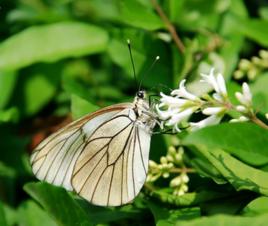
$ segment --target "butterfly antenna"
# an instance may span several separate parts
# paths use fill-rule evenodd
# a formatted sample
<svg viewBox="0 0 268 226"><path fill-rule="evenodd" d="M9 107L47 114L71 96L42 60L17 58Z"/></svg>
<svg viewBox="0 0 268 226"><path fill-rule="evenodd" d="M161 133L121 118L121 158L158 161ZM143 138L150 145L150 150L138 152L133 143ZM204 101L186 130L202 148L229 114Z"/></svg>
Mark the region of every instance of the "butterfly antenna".
<svg viewBox="0 0 268 226"><path fill-rule="evenodd" d="M143 75L139 84L138 92L139 91L140 91L142 83L147 74L151 71L155 64L160 58L160 56L156 56L156 57L152 64L151 65Z"/></svg>
<svg viewBox="0 0 268 226"><path fill-rule="evenodd" d="M134 77L136 85L137 89L138 88L137 75L136 74L134 62L131 48L131 44L129 39L127 39L127 42L130 56L131 60L131 62L133 70Z"/></svg>

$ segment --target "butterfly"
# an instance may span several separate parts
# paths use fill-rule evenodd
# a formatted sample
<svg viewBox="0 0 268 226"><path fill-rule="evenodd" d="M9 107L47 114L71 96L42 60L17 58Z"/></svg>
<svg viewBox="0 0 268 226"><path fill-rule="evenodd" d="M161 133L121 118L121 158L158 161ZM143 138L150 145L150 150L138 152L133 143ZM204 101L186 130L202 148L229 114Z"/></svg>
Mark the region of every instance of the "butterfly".
<svg viewBox="0 0 268 226"><path fill-rule="evenodd" d="M138 91L132 103L126 103L116 104L99 110L73 122L47 138L38 145L32 154L30 160L33 173L40 180L59 186L61 186L70 191L74 191L79 195L93 204L103 206L119 206L131 202L139 193L146 179L148 167L150 143L152 133L157 121L156 116L147 100L145 91Z"/></svg>

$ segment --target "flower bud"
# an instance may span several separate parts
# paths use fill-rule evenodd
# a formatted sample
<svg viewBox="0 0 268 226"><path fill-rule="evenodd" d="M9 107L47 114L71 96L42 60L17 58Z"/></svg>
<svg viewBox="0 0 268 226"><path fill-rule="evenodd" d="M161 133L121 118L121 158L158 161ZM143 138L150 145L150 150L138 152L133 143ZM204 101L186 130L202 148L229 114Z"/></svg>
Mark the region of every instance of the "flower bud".
<svg viewBox="0 0 268 226"><path fill-rule="evenodd" d="M176 150L174 146L170 146L168 149L168 154L172 155L176 154Z"/></svg>
<svg viewBox="0 0 268 226"><path fill-rule="evenodd" d="M181 183L182 181L180 176L173 178L170 183L170 186L173 187L178 187Z"/></svg>
<svg viewBox="0 0 268 226"><path fill-rule="evenodd" d="M268 59L268 51L266 50L260 50L259 54L261 58L266 59Z"/></svg>
<svg viewBox="0 0 268 226"><path fill-rule="evenodd" d="M158 168L157 162L156 164L153 160L149 160L149 167L152 168Z"/></svg>
<svg viewBox="0 0 268 226"><path fill-rule="evenodd" d="M162 156L160 159L161 164L166 164L168 162L166 157Z"/></svg>
<svg viewBox="0 0 268 226"><path fill-rule="evenodd" d="M251 67L251 62L249 60L245 59L241 59L239 64L239 68L245 71L249 70Z"/></svg>
<svg viewBox="0 0 268 226"><path fill-rule="evenodd" d="M181 177L180 175L182 182L187 183L189 182L189 178L187 174L183 173L182 175L181 173Z"/></svg>

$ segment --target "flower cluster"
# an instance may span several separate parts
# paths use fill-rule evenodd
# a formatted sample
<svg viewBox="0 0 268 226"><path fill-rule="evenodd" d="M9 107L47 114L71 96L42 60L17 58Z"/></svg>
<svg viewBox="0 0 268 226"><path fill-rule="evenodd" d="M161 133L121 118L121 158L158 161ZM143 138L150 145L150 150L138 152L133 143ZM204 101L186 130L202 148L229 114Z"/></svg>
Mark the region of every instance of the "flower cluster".
<svg viewBox="0 0 268 226"><path fill-rule="evenodd" d="M242 93L238 92L236 93L236 97L240 103L238 106L233 105L229 100L224 77L219 73L215 73L214 69L211 69L209 74L201 74L201 81L210 85L213 90L212 95L206 94L201 97L199 97L187 91L185 84L186 80L182 80L178 89L172 90L171 95L167 95L160 93L161 96L160 103L156 105L156 111L164 126L171 127L175 131L180 133L183 123L187 122L187 126L192 130L196 130L206 126L218 124L229 109L235 110L239 112L241 116L237 119L230 120L233 122L250 120L248 119L253 115L252 102L252 96L248 84L243 82L242 89ZM201 113L204 115L204 119L197 122L193 122L189 121L190 117L195 113Z"/></svg>
<svg viewBox="0 0 268 226"><path fill-rule="evenodd" d="M235 71L234 76L235 79L240 79L246 77L250 80L253 80L265 70L267 70L268 68L268 51L266 50L260 50L259 52L259 56L255 56L250 59L252 60L245 59L241 59L239 64L239 68Z"/></svg>
<svg viewBox="0 0 268 226"><path fill-rule="evenodd" d="M188 183L189 182L189 178L187 174L187 171L184 170L183 157L184 151L181 146L180 148L176 150L175 146L170 146L167 155L160 158L160 164L158 164L150 159L149 164L149 170L147 178L147 182L153 183L154 182L161 177L166 178L167 178L171 177L170 186L173 190L173 194L179 196L185 194L188 190L187 182ZM172 177L171 174L178 174L178 176Z"/></svg>

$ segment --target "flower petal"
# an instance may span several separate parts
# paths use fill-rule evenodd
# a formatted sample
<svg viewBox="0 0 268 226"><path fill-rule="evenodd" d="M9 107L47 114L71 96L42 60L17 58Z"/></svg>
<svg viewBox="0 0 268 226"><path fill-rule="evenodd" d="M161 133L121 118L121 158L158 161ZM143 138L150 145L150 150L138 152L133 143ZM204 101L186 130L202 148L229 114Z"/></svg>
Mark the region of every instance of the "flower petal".
<svg viewBox="0 0 268 226"><path fill-rule="evenodd" d="M223 75L219 73L217 76L217 82L220 92L223 96L227 96L227 91L225 81L223 76L221 76Z"/></svg>
<svg viewBox="0 0 268 226"><path fill-rule="evenodd" d="M214 125L218 124L221 120L223 116L213 115L210 116L198 122L190 122L191 130L194 131L210 125Z"/></svg>
<svg viewBox="0 0 268 226"><path fill-rule="evenodd" d="M242 89L244 98L246 99L249 104L253 103L252 102L252 95L249 87L247 83L245 81L242 85Z"/></svg>
<svg viewBox="0 0 268 226"><path fill-rule="evenodd" d="M202 112L203 114L208 115L216 115L221 112L226 108L223 107L209 107L205 108Z"/></svg>
<svg viewBox="0 0 268 226"><path fill-rule="evenodd" d="M182 97L189 100L199 100L199 99L196 95L192 94L186 90L185 84L186 80L185 79L181 81L179 87L179 89L176 89L171 92L171 95L178 96L178 97Z"/></svg>

